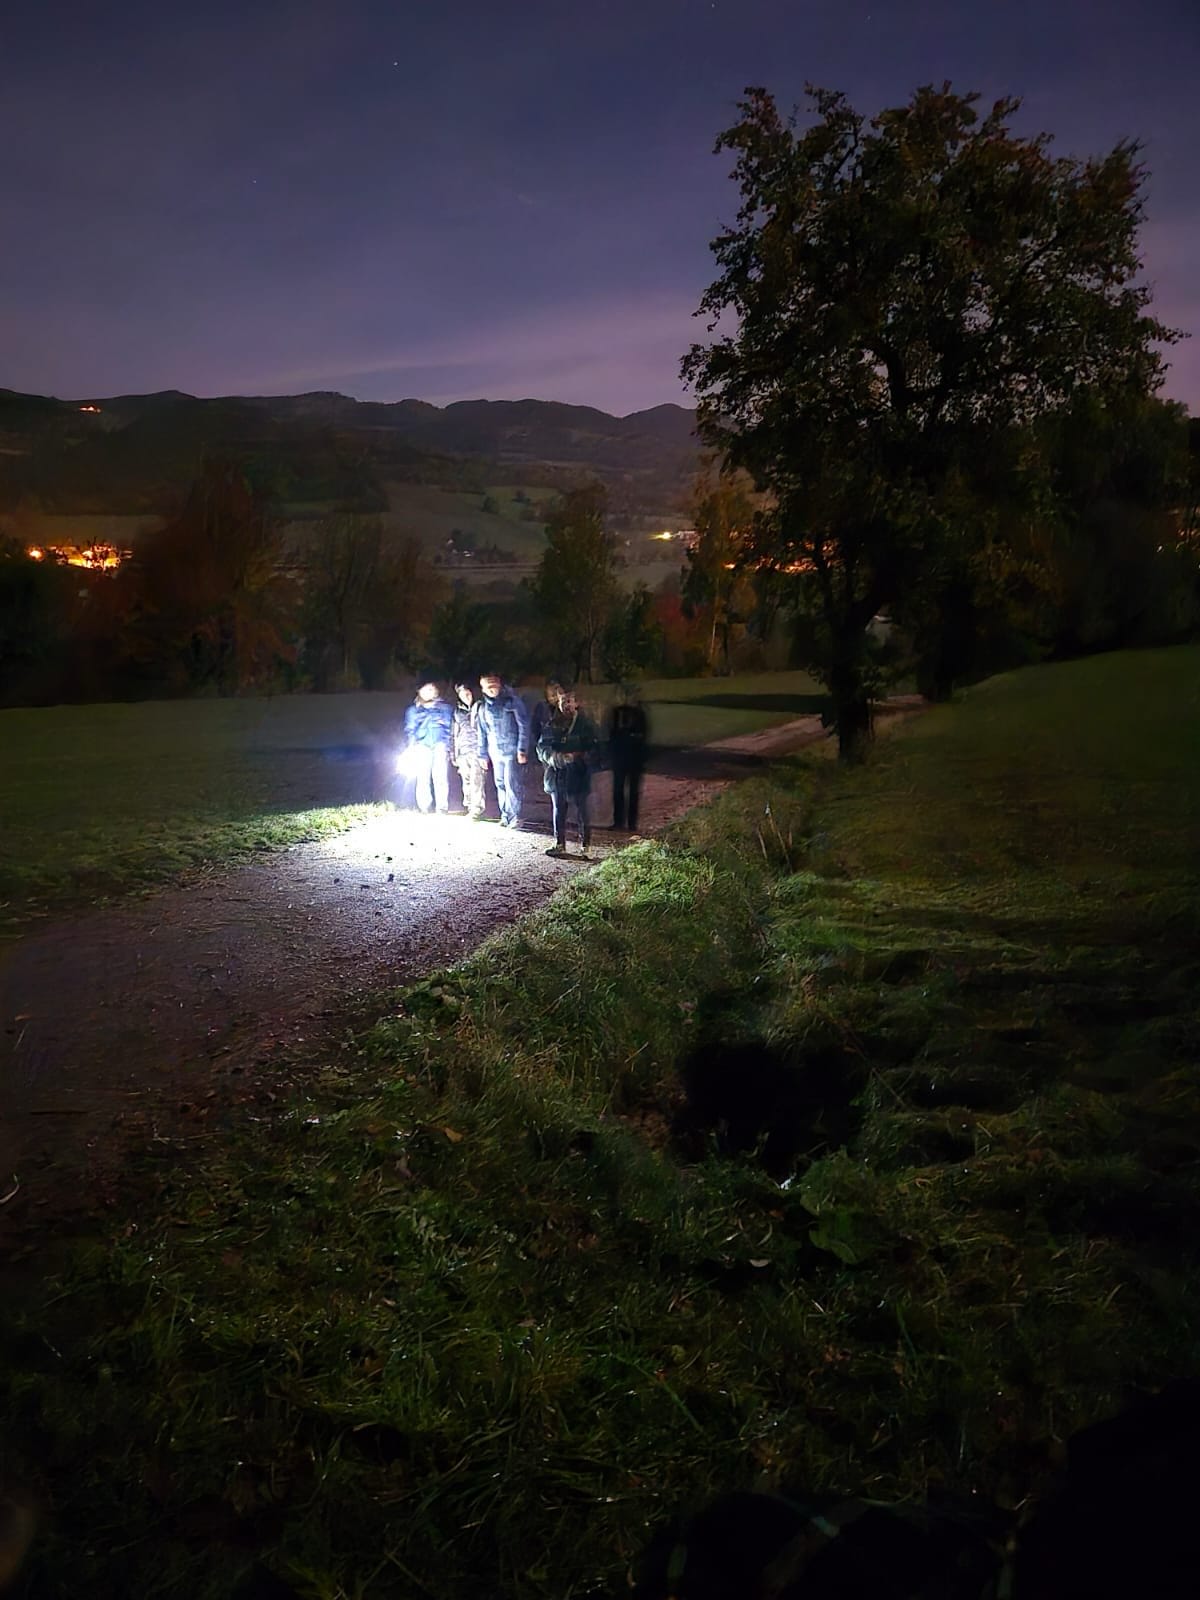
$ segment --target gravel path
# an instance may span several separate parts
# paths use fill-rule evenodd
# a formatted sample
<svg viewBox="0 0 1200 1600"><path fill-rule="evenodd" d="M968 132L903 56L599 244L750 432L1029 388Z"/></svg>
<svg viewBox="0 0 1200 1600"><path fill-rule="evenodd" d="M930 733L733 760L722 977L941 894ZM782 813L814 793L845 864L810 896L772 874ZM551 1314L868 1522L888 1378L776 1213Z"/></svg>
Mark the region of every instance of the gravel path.
<svg viewBox="0 0 1200 1600"><path fill-rule="evenodd" d="M551 895L584 862L548 860L549 808L536 767L529 774L524 829L398 811L329 841L295 847L248 866L214 869L178 887L48 925L0 951L0 1235L20 1236L38 1219L103 1204L127 1148L205 1127L210 1116L242 1102L271 1103L284 1096L306 1056L310 1064L376 996L456 959ZM642 832L654 833L769 757L823 737L818 718L804 718L764 732L664 757L644 783ZM608 779L601 775L594 798L595 817L611 816ZM621 837L599 828L594 860L621 846Z"/></svg>

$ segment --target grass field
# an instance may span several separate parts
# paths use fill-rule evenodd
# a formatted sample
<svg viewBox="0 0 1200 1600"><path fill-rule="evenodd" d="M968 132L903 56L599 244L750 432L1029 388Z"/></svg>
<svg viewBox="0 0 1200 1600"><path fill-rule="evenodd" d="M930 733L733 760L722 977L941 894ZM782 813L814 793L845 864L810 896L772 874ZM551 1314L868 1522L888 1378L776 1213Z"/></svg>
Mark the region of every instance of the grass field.
<svg viewBox="0 0 1200 1600"><path fill-rule="evenodd" d="M0 711L0 922L12 923L40 905L60 906L172 879L187 867L313 838L351 825L386 793L386 755L395 746L409 694L360 694L169 702ZM812 697L812 681L795 673L759 678L665 682L646 686L647 694L663 700L650 706L657 741L668 746L703 742L783 720Z"/></svg>
<svg viewBox="0 0 1200 1600"><path fill-rule="evenodd" d="M529 576L546 549L544 523L523 518L524 504L516 500L518 485L492 486L486 492L498 510L484 512L484 493L400 482L387 483L388 509L381 517L386 530L395 540L414 537L431 560L456 532L471 534L477 546L494 544L515 554L516 566L474 568L468 564L445 569L447 577L476 588L507 579L515 583ZM628 589L641 582L653 589L666 577L677 574L683 562L682 550L672 556L644 565L631 565L622 569L622 581ZM289 541L301 554L330 508L292 507L293 519L287 523ZM555 490L534 486L524 490L531 501L543 506L555 500Z"/></svg>
<svg viewBox="0 0 1200 1600"><path fill-rule="evenodd" d="M1109 657L999 678L889 740L864 771L799 759L738 787L663 840L623 851L459 967L388 1001L386 1020L335 1059L268 1133L234 1134L194 1170L170 1152L147 1157L132 1198L11 1330L0 1364L0 1412L11 1419L6 1457L53 1508L23 1592L249 1596L267 1571L307 1600L387 1595L615 1596L649 1528L684 1502L745 1484L893 1499L937 1489L1014 1506L1035 1487L1075 1426L1117 1408L1128 1387L1196 1371L1200 1208L1200 740L1200 650Z"/></svg>

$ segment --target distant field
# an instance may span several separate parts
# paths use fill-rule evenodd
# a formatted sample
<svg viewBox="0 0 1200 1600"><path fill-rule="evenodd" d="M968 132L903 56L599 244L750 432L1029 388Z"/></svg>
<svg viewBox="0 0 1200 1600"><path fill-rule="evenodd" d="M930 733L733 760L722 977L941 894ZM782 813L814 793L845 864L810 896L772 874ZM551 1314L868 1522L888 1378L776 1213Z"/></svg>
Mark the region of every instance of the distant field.
<svg viewBox="0 0 1200 1600"><path fill-rule="evenodd" d="M363 813L360 808L386 797L386 758L396 741L409 693L184 701L0 711L0 919L14 920L40 903L63 904L168 880L190 866L291 843L352 825ZM808 706L813 686L803 674L646 684L655 741L670 747L700 743L785 720Z"/></svg>
<svg viewBox="0 0 1200 1600"><path fill-rule="evenodd" d="M770 674L747 674L721 678L648 680L640 685L640 693L647 710L653 744L676 748L705 744L772 726L791 719L819 712L826 704L823 690L806 672L781 672ZM585 702L592 701L600 712L611 702L612 692L608 686L597 686L593 692L585 685L580 693Z"/></svg>
<svg viewBox="0 0 1200 1600"><path fill-rule="evenodd" d="M476 546L495 544L504 549L510 549L531 563L539 560L546 544L542 523L521 521L513 498L514 488L487 491L502 509L500 515L482 510L485 495L412 484L388 483L389 508L384 523L399 534L414 534L431 554L444 545L456 529L473 536ZM530 496L541 501L550 492L531 489Z"/></svg>
<svg viewBox="0 0 1200 1600"><path fill-rule="evenodd" d="M527 576L546 550L543 522L530 521L521 516L526 507L515 498L521 488L514 485L491 486L484 492L469 492L428 485L391 482L386 485L390 507L381 517L388 534L397 540L414 536L431 559L456 532L471 535L476 546L494 545L514 553L518 563L512 568L492 566L473 568L469 563L447 569L447 576L476 588L508 577L515 582ZM294 505L287 508L289 538L299 552L315 534L318 522L330 513L327 507ZM628 589L642 582L652 589L679 571L683 558L679 555L623 569L623 582ZM523 491L539 506L556 500L558 491L532 485ZM483 510L485 494L499 506L499 513Z"/></svg>

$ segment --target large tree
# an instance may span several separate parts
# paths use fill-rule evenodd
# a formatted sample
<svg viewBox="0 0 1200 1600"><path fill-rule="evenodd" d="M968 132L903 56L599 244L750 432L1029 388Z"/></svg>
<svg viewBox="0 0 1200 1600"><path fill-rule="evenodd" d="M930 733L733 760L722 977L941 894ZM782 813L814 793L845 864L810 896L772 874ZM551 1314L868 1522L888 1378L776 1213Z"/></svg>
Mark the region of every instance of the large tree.
<svg viewBox="0 0 1200 1600"><path fill-rule="evenodd" d="M813 610L816 667L830 687L843 757L858 756L870 729L870 621L881 609L952 584L979 543L1003 537L994 512L997 462L1007 461L1017 477L1032 470L1033 455L1013 440L1082 390L1152 392L1160 380L1161 359L1154 345L1173 336L1150 316L1137 253L1144 178L1136 144L1124 141L1099 160L1053 157L1047 136L1021 137L1010 126L1018 102L1004 99L982 114L975 97L945 87L918 89L909 103L865 120L840 93L810 90L814 115L807 126L782 116L766 90L748 90L737 123L718 138L717 150L732 152L741 202L736 221L712 243L720 272L700 303L713 337L689 350L682 371L698 395L701 433L730 466L746 470L772 507L758 518L755 560L795 578L798 598Z"/></svg>
<svg viewBox="0 0 1200 1600"><path fill-rule="evenodd" d="M601 638L619 602L617 543L606 527L607 495L600 484L589 484L567 492L552 511L546 528L547 547L533 582L533 595L541 629L561 671L570 666L574 676L594 681Z"/></svg>

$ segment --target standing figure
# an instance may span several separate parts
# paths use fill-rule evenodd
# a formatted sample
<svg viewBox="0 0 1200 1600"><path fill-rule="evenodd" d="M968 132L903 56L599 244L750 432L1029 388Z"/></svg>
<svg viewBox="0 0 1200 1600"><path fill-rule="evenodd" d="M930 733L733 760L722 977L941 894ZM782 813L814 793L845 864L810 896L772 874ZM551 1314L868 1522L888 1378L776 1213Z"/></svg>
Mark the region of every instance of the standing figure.
<svg viewBox="0 0 1200 1600"><path fill-rule="evenodd" d="M534 707L531 716L530 747L536 753L543 734L545 730L558 712L560 700L563 693L563 685L559 680L551 678L546 681L544 696Z"/></svg>
<svg viewBox="0 0 1200 1600"><path fill-rule="evenodd" d="M494 672L480 677L483 696L478 712L480 777L491 762L502 824L513 829L519 828L523 797L523 774L520 769L527 763L530 745L528 714L521 697Z"/></svg>
<svg viewBox="0 0 1200 1600"><path fill-rule="evenodd" d="M621 832L628 824L629 832L637 832L640 793L645 764L648 735L648 720L636 689L624 684L607 718L606 737L612 773L613 811L613 829Z"/></svg>
<svg viewBox="0 0 1200 1600"><path fill-rule="evenodd" d="M436 684L430 682L421 686L413 703L406 712L404 726L406 748L411 760L417 809L423 813L431 812L435 807L444 814L449 808L449 759L453 714L450 704L442 698Z"/></svg>
<svg viewBox="0 0 1200 1600"><path fill-rule="evenodd" d="M544 789L551 798L555 843L546 853L557 858L566 854L566 834L570 805L575 806L582 852L586 855L590 845L590 818L589 803L593 762L597 744L597 731L591 720L580 710L575 694L565 690L560 699L559 711L547 726L538 745L537 754L544 767Z"/></svg>
<svg viewBox="0 0 1200 1600"><path fill-rule="evenodd" d="M463 682L455 685L457 703L454 709L451 744L451 761L458 772L462 786L464 807L470 819L479 820L484 814L484 769L480 763L479 708L474 691L469 683Z"/></svg>

